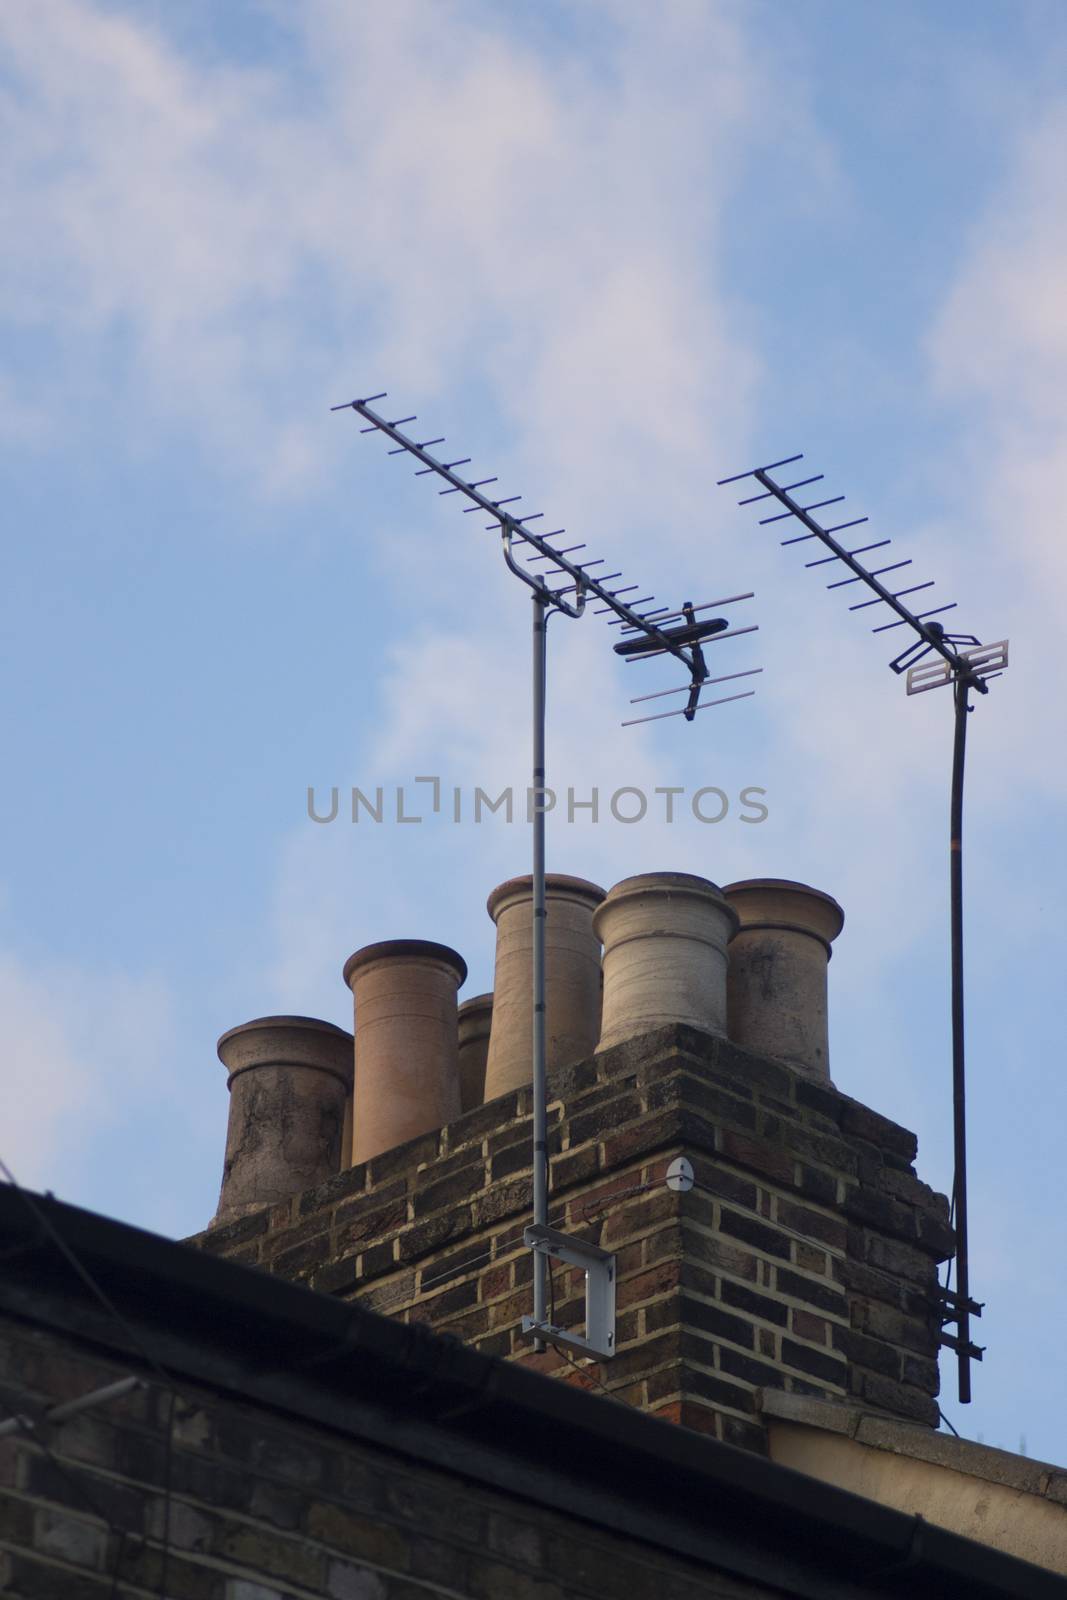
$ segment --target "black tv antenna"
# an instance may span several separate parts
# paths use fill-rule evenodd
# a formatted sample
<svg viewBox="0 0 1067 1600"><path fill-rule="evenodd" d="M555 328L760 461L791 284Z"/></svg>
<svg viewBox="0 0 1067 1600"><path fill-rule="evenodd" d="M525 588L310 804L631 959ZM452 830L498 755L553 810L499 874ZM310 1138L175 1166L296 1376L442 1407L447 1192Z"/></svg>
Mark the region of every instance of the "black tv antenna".
<svg viewBox="0 0 1067 1600"><path fill-rule="evenodd" d="M862 582L874 595L850 605L852 612L886 604L895 620L878 623L871 631L877 634L907 626L915 639L888 664L896 674L905 673L908 695L952 684L954 705L954 731L950 807L950 911L954 1164L952 1207L956 1239L956 1288L939 1287L939 1343L957 1353L959 1402L971 1401L970 1360L981 1360L984 1351L970 1341L970 1317L981 1315L982 1305L970 1299L968 1243L962 891L962 834L965 746L971 691L988 694L988 682L1008 667L1008 641L983 646L975 635L948 632L938 618L957 607L953 600L916 614L904 603L905 597L933 588L934 580L908 584L900 590L887 588L879 579L912 565L910 557L869 570L857 558L876 550L884 550L892 541L885 538L850 550L834 536L868 522L866 515L823 528L811 513L846 499L840 494L802 506L793 493L825 479L822 473L781 485L768 474L805 459L801 453L718 481L720 486L755 479L761 491L737 502L742 506L773 499L782 509L760 519L761 527L792 519L806 530L779 541L784 547L816 539L831 553L805 563L811 569L840 562L852 575L832 580L826 588L834 590ZM944 1331L954 1325L955 1335Z"/></svg>
<svg viewBox="0 0 1067 1600"><path fill-rule="evenodd" d="M494 498L483 492L498 481L494 476L467 480L455 470L469 464L471 457L443 461L429 451L445 441L443 436L417 441L401 429L417 419L413 414L390 421L371 406L387 397L384 392L330 408L355 411L367 424L360 432L384 434L393 444L390 454L411 456L419 465L416 476L434 475L445 484L438 494L463 496L465 515L480 511L491 517L486 531L499 530L505 564L533 593L533 749L531 803L533 838L533 1014L532 1037L533 1115L533 1227L526 1230L525 1242L534 1252L534 1312L523 1320L524 1331L533 1334L540 1350L547 1339L604 1359L614 1354L614 1259L609 1253L547 1227L548 1169L547 1143L545 953L545 705L547 624L550 614L579 618L591 597L602 603L595 610L623 632L613 649L630 663L670 655L686 669L689 681L681 687L635 698L632 705L663 695L687 693L686 705L681 710L632 718L624 726L681 714L690 723L698 711L753 695L753 689L701 701L703 687L758 674L761 668L711 678L702 648L705 643L758 631L755 624L733 629L724 617L697 619L698 614L753 598L751 591L695 606L687 600L677 612L662 604L647 610L655 595L634 596L639 584L614 585L622 571L603 573L604 558L570 560L587 545L551 543L566 536L564 527L543 535L528 525L543 519L540 512L517 517L509 508L523 498L519 494ZM583 1267L586 1272L586 1337L555 1326L547 1317L547 1266L551 1258Z"/></svg>

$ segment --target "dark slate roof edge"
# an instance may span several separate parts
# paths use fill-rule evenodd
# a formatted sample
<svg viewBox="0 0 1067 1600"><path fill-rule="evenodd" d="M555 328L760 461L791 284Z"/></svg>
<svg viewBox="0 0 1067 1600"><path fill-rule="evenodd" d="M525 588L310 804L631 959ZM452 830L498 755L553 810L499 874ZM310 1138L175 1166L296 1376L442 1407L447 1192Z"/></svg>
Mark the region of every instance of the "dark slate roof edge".
<svg viewBox="0 0 1067 1600"><path fill-rule="evenodd" d="M101 1344L111 1355L138 1367L138 1347L179 1379L203 1383L423 1460L752 1579L813 1600L846 1600L870 1593L947 1596L965 1591L974 1600L1067 1600L1067 1579L759 1457L432 1334L418 1324L404 1324L73 1206L0 1188L1 1309ZM55 1243L56 1233L117 1309L135 1338L94 1297Z"/></svg>

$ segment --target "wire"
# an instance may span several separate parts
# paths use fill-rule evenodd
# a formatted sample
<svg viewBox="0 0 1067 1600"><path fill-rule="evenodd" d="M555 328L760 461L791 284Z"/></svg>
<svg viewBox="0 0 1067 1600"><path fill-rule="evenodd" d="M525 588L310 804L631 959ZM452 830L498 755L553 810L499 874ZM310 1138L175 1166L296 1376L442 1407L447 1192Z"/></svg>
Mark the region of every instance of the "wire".
<svg viewBox="0 0 1067 1600"><path fill-rule="evenodd" d="M0 1395L0 1405L19 1426L14 1438L22 1437L41 1450L55 1471L82 1500L95 1517L105 1524L109 1535L118 1540L112 1568L111 1596L117 1595L118 1574L127 1538L140 1537L133 1530L118 1527L104 1508L79 1477L69 1470L57 1456L36 1427L31 1424L32 1431L26 1427L29 1419L17 1412L4 1397Z"/></svg>
<svg viewBox="0 0 1067 1600"><path fill-rule="evenodd" d="M172 1378L149 1351L103 1289L32 1197L17 1181L7 1164L0 1157L0 1171L34 1217L39 1226L48 1236L87 1288L123 1331L131 1344L167 1390L179 1392ZM192 1403L182 1394L183 1401L187 1404Z"/></svg>
<svg viewBox="0 0 1067 1600"><path fill-rule="evenodd" d="M582 1207L582 1221L587 1222L592 1220L595 1213L613 1202L655 1188L655 1184L646 1182L605 1197L594 1204ZM466 1270L494 1259L493 1247L491 1246L484 1251L471 1256L461 1270ZM444 1271L428 1279L422 1279L421 1289L425 1290L437 1283L445 1281L455 1274L453 1267L446 1267ZM509 1259L513 1253L527 1248L518 1241L506 1254L495 1258L499 1262ZM550 1219L547 1225L559 1229L567 1222L564 1214L554 1219Z"/></svg>
<svg viewBox="0 0 1067 1600"><path fill-rule="evenodd" d="M164 1521L162 1542L160 1600L165 1600L165 1589L169 1568L172 1489L173 1431L176 1402L179 1398L192 1410L192 1404L138 1336L129 1323L35 1200L18 1182L8 1165L0 1157L0 1171L27 1208L44 1234L49 1238L89 1291L123 1332L129 1342L156 1376L169 1397L168 1421L164 1471ZM122 1530L112 1572L112 1596L117 1594L118 1572L127 1534ZM101 1511L97 1511L113 1533L117 1531L109 1518ZM42 1446L58 1468L59 1464L42 1440Z"/></svg>
<svg viewBox="0 0 1067 1600"><path fill-rule="evenodd" d="M587 1389L598 1389L606 1398L613 1399L619 1398L611 1394L601 1379L595 1375L591 1368L581 1366L573 1356L565 1347L552 1343L552 1347L566 1360L583 1379L589 1380L581 1386Z"/></svg>
<svg viewBox="0 0 1067 1600"><path fill-rule="evenodd" d="M958 1431L939 1406L938 1407L939 1419L946 1425L954 1436L958 1439L961 1437Z"/></svg>

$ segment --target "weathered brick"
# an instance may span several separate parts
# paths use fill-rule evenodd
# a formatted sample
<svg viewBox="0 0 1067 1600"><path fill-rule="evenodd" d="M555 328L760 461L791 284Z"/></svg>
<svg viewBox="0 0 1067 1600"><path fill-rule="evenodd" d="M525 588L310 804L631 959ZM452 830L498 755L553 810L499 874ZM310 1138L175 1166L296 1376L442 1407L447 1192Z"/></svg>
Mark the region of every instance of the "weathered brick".
<svg viewBox="0 0 1067 1600"><path fill-rule="evenodd" d="M798 1337L810 1342L821 1344L827 1343L831 1324L825 1320L799 1307L792 1307L790 1314L790 1325L792 1330Z"/></svg>
<svg viewBox="0 0 1067 1600"><path fill-rule="evenodd" d="M593 1060L586 1060L564 1067L556 1068L549 1074L548 1087L550 1098L568 1104L578 1099L584 1092L593 1088L598 1082L597 1063Z"/></svg>
<svg viewBox="0 0 1067 1600"><path fill-rule="evenodd" d="M608 1205L618 1204L623 1198L628 1199L637 1194L651 1192L651 1186L643 1181L640 1168L618 1173L575 1196L569 1202L568 1209L570 1217L587 1220L595 1214L602 1213Z"/></svg>
<svg viewBox="0 0 1067 1600"><path fill-rule="evenodd" d="M360 1259L355 1253L350 1256L344 1256L338 1261L329 1261L312 1274L312 1288L322 1294L348 1294L360 1280ZM392 1242L388 1250L392 1259Z"/></svg>
<svg viewBox="0 0 1067 1600"><path fill-rule="evenodd" d="M722 1206L720 1226L722 1232L741 1239L766 1254L785 1260L790 1260L790 1247L788 1239L773 1227L741 1213L735 1212Z"/></svg>
<svg viewBox="0 0 1067 1600"><path fill-rule="evenodd" d="M453 1209L408 1227L399 1237L398 1250L401 1261L408 1261L419 1257L465 1232L469 1232L472 1225L471 1206L458 1206Z"/></svg>
<svg viewBox="0 0 1067 1600"><path fill-rule="evenodd" d="M786 1325L788 1312L786 1306L783 1302L757 1292L746 1285L723 1279L720 1288L720 1294L723 1301L764 1320L782 1327Z"/></svg>
<svg viewBox="0 0 1067 1600"><path fill-rule="evenodd" d="M834 1326L832 1333L832 1345L850 1362L895 1379L901 1377L901 1357L894 1347L853 1329Z"/></svg>
<svg viewBox="0 0 1067 1600"><path fill-rule="evenodd" d="M743 1387L713 1373L696 1367L688 1367L684 1373L684 1395L703 1398L717 1405L745 1413L752 1413L755 1409L755 1399L752 1389ZM653 1397L654 1378L649 1378L648 1383L650 1401Z"/></svg>
<svg viewBox="0 0 1067 1600"><path fill-rule="evenodd" d="M781 1348L783 1362L824 1382L845 1389L847 1381L848 1363L826 1351L813 1349L794 1340L783 1338Z"/></svg>
<svg viewBox="0 0 1067 1600"><path fill-rule="evenodd" d="M955 1233L944 1220L929 1212L920 1209L917 1214L918 1231L920 1248L930 1253L936 1262L944 1261L954 1254L956 1246Z"/></svg>
<svg viewBox="0 0 1067 1600"><path fill-rule="evenodd" d="M293 1247L308 1240L315 1239L328 1243L331 1224L331 1213L327 1210L320 1210L296 1223L289 1222L286 1226L275 1224L260 1245L262 1259L269 1262L282 1251Z"/></svg>
<svg viewBox="0 0 1067 1600"><path fill-rule="evenodd" d="M269 1207L194 1236L186 1242L213 1254L226 1255L232 1246L244 1243L253 1238L266 1234L269 1224Z"/></svg>
<svg viewBox="0 0 1067 1600"><path fill-rule="evenodd" d="M718 1339L725 1339L744 1348L750 1349L754 1348L754 1330L747 1320L723 1309L718 1305L690 1296L681 1296L682 1324L709 1334Z"/></svg>
<svg viewBox="0 0 1067 1600"><path fill-rule="evenodd" d="M890 1167L883 1167L878 1176L878 1185L895 1198L929 1212L947 1225L949 1218L949 1201L947 1196L936 1191L913 1174Z"/></svg>
<svg viewBox="0 0 1067 1600"><path fill-rule="evenodd" d="M494 1181L511 1176L527 1169L532 1169L532 1147L527 1141L523 1140L506 1147L490 1158L490 1180Z"/></svg>
<svg viewBox="0 0 1067 1600"><path fill-rule="evenodd" d="M855 1177L858 1171L859 1159L857 1148L828 1133L802 1128L779 1129L780 1137L792 1155L804 1163L826 1167L839 1175Z"/></svg>
<svg viewBox="0 0 1067 1600"><path fill-rule="evenodd" d="M409 1302L415 1295L415 1272L410 1270L392 1274L382 1282L366 1287L358 1284L355 1298L368 1309L387 1315Z"/></svg>
<svg viewBox="0 0 1067 1600"><path fill-rule="evenodd" d="M650 1086L646 1096L649 1112L670 1106L683 1105L693 1108L711 1121L753 1131L756 1125L755 1110L747 1098L741 1098L693 1075L681 1073L663 1079Z"/></svg>
<svg viewBox="0 0 1067 1600"><path fill-rule="evenodd" d="M937 1360L905 1354L902 1361L901 1376L904 1383L914 1386L936 1397L940 1389L940 1374Z"/></svg>
<svg viewBox="0 0 1067 1600"><path fill-rule="evenodd" d="M402 1572L407 1569L408 1551L408 1537L403 1531L373 1518L359 1514L346 1507L328 1502L314 1502L309 1507L306 1522L306 1531L311 1538L351 1556L369 1561L377 1565Z"/></svg>
<svg viewBox="0 0 1067 1600"><path fill-rule="evenodd" d="M730 1375L741 1379L757 1387L784 1388L785 1377L781 1369L725 1346L719 1350L719 1369Z"/></svg>
<svg viewBox="0 0 1067 1600"><path fill-rule="evenodd" d="M603 1142L603 1159L605 1170L626 1163L641 1155L646 1155L667 1147L678 1147L684 1140L682 1113L672 1109L644 1117L618 1132L605 1131Z"/></svg>
<svg viewBox="0 0 1067 1600"><path fill-rule="evenodd" d="M614 1132L622 1125L641 1115L642 1109L640 1097L635 1090L611 1097L589 1111L576 1113L568 1122L570 1144L572 1148Z"/></svg>
<svg viewBox="0 0 1067 1600"><path fill-rule="evenodd" d="M917 1215L914 1208L882 1192L859 1185L849 1185L846 1189L842 1209L848 1217L876 1228L898 1239L909 1242L917 1238Z"/></svg>
<svg viewBox="0 0 1067 1600"><path fill-rule="evenodd" d="M654 1299L677 1290L681 1277L681 1262L677 1260L667 1260L637 1275L626 1279L618 1278L616 1293L616 1305L620 1309Z"/></svg>
<svg viewBox="0 0 1067 1600"><path fill-rule="evenodd" d="M485 1246L481 1240L476 1241L440 1256L425 1264L421 1271L419 1283L420 1291L424 1293L434 1287L441 1286L458 1276L462 1275L484 1262Z"/></svg>
<svg viewBox="0 0 1067 1600"><path fill-rule="evenodd" d="M372 1187L397 1176L415 1171L420 1164L435 1162L440 1154L440 1133L435 1130L373 1157L369 1164L369 1180Z"/></svg>
<svg viewBox="0 0 1067 1600"><path fill-rule="evenodd" d="M452 1208L485 1188L486 1176L485 1166L480 1158L450 1175L416 1189L413 1206L416 1219L422 1219L439 1210Z"/></svg>
<svg viewBox="0 0 1067 1600"><path fill-rule="evenodd" d="M869 1233L866 1240L865 1259L873 1267L918 1284L931 1284L936 1276L933 1262L930 1257L917 1248L898 1241L886 1239L875 1233Z"/></svg>
<svg viewBox="0 0 1067 1600"><path fill-rule="evenodd" d="M345 1169L319 1184L293 1197L293 1214L295 1218L302 1219L316 1212L327 1213L356 1197L361 1196L366 1188L369 1169L366 1162Z"/></svg>
<svg viewBox="0 0 1067 1600"><path fill-rule="evenodd" d="M337 1228L332 1247L332 1253L345 1253L362 1245L366 1245L402 1229L408 1223L408 1203L406 1199L397 1199L385 1206L371 1210L364 1217L350 1213L348 1223Z"/></svg>
<svg viewBox="0 0 1067 1600"><path fill-rule="evenodd" d="M800 1169L800 1191L804 1197L834 1208L838 1202L838 1179L831 1174L819 1168L802 1165Z"/></svg>
<svg viewBox="0 0 1067 1600"><path fill-rule="evenodd" d="M447 1125L448 1145L449 1151L458 1151L461 1147L481 1143L487 1136L499 1134L502 1129L509 1127L519 1120L519 1095L516 1089L470 1110Z"/></svg>
<svg viewBox="0 0 1067 1600"><path fill-rule="evenodd" d="M595 1176L600 1169L600 1157L599 1148L595 1145L589 1145L574 1152L561 1155L551 1165L551 1177L553 1192L557 1193Z"/></svg>
<svg viewBox="0 0 1067 1600"><path fill-rule="evenodd" d="M842 1285L855 1293L897 1308L902 1306L902 1286L900 1281L887 1272L880 1271L861 1262L846 1259L834 1261L835 1274Z"/></svg>
<svg viewBox="0 0 1067 1600"><path fill-rule="evenodd" d="M679 1209L679 1196L667 1190L663 1189L642 1197L623 1202L618 1211L610 1213L604 1220L601 1242L605 1248L614 1248L617 1243L634 1235L650 1231L660 1224L675 1219Z"/></svg>
<svg viewBox="0 0 1067 1600"><path fill-rule="evenodd" d="M827 1273L828 1259L826 1253L802 1241L794 1240L792 1250L792 1260L797 1267L810 1272L816 1272L823 1275Z"/></svg>
<svg viewBox="0 0 1067 1600"><path fill-rule="evenodd" d="M858 1102L844 1097L841 1113L841 1128L846 1133L867 1141L880 1150L892 1152L909 1163L914 1161L917 1151L917 1138L913 1133Z"/></svg>
<svg viewBox="0 0 1067 1600"><path fill-rule="evenodd" d="M776 1286L779 1293L844 1318L848 1317L848 1303L845 1297L828 1285L808 1278L779 1265L776 1275Z"/></svg>
<svg viewBox="0 0 1067 1600"><path fill-rule="evenodd" d="M532 1177L495 1185L472 1202L475 1224L482 1227L519 1212L529 1212L532 1205Z"/></svg>
<svg viewBox="0 0 1067 1600"><path fill-rule="evenodd" d="M791 1186L794 1178L795 1159L788 1151L759 1139L724 1129L721 1134L719 1146L724 1157L739 1165L753 1169L782 1183Z"/></svg>
<svg viewBox="0 0 1067 1600"><path fill-rule="evenodd" d="M512 1287L512 1272L510 1262L490 1267L480 1274L477 1283L479 1298L485 1303L509 1292Z"/></svg>
<svg viewBox="0 0 1067 1600"><path fill-rule="evenodd" d="M419 1302L420 1309L428 1313L429 1317L435 1322L472 1307L478 1297L478 1283L474 1278L432 1294Z"/></svg>
<svg viewBox="0 0 1067 1600"><path fill-rule="evenodd" d="M703 1156L693 1162L697 1186L686 1193L684 1203L685 1213L711 1226L713 1202L707 1195L712 1195L727 1199L747 1210L756 1210L758 1190L755 1183L723 1167Z"/></svg>
<svg viewBox="0 0 1067 1600"><path fill-rule="evenodd" d="M683 1270L683 1283L696 1282L690 1275L696 1264L703 1263L736 1277L755 1282L757 1275L757 1258L749 1252L718 1234L704 1232L686 1225L679 1233L679 1241L685 1263ZM660 1244L662 1236L656 1236L651 1242L653 1249Z"/></svg>
<svg viewBox="0 0 1067 1600"><path fill-rule="evenodd" d="M833 1248L844 1249L846 1242L846 1225L837 1217L831 1217L809 1207L798 1205L780 1197L777 1204L777 1221L794 1231L826 1244Z"/></svg>
<svg viewBox="0 0 1067 1600"><path fill-rule="evenodd" d="M867 1401L879 1408L936 1427L939 1420L939 1410L935 1399L913 1387L878 1374L863 1372L858 1374L862 1384L858 1390Z"/></svg>
<svg viewBox="0 0 1067 1600"><path fill-rule="evenodd" d="M316 1270L330 1254L329 1235L320 1234L292 1247L283 1249L267 1263L271 1272L288 1279L301 1278Z"/></svg>
<svg viewBox="0 0 1067 1600"><path fill-rule="evenodd" d="M845 1106L849 1103L834 1089L810 1082L798 1075L794 1090L797 1105L813 1110L839 1126Z"/></svg>

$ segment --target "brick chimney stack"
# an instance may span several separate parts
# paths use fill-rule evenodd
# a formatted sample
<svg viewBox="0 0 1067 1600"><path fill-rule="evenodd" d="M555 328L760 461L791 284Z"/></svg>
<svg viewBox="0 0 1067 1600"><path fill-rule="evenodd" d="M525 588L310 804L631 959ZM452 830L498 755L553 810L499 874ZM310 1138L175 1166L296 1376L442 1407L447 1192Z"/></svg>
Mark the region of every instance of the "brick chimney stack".
<svg viewBox="0 0 1067 1600"><path fill-rule="evenodd" d="M844 1094L829 1082L823 1043L826 952L841 923L835 901L805 886L763 880L720 890L687 874L656 874L623 881L595 912L604 943L605 1007L600 1048L549 1073L550 1223L616 1254L616 1356L588 1365L553 1348L535 1355L520 1323L531 1308L531 1257L522 1240L531 1209L531 1089L526 1083L376 1152L325 1184L202 1236L200 1243L408 1322L422 1322L497 1355L600 1390L630 1405L751 1449L765 1449L760 1400L764 1390L859 1399L866 1408L933 1427L937 1423L937 1268L953 1248L946 1200L917 1179L914 1135ZM780 979L765 989L745 978L747 1048L727 1036L727 940L738 922L742 973L768 963ZM583 1313L582 1272L560 1266L553 1275L549 1314L559 1327L575 1326ZM666 1170L679 1155L691 1162L696 1182L687 1192L667 1187ZM768 959L762 939L793 938ZM660 1010L649 975L662 977Z"/></svg>

